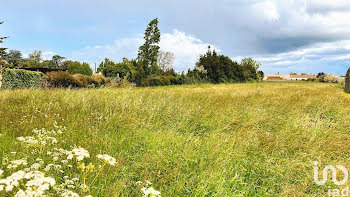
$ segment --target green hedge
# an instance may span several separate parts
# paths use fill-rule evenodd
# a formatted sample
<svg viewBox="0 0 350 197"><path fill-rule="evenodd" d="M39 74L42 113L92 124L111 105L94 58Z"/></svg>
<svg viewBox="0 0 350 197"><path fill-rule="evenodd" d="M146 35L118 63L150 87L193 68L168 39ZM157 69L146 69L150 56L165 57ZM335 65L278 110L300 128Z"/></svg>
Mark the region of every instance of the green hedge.
<svg viewBox="0 0 350 197"><path fill-rule="evenodd" d="M4 89L13 89L32 88L40 88L42 85L43 78L44 74L40 72L36 72L19 69L3 69L0 71L2 75L2 84L1 88Z"/></svg>

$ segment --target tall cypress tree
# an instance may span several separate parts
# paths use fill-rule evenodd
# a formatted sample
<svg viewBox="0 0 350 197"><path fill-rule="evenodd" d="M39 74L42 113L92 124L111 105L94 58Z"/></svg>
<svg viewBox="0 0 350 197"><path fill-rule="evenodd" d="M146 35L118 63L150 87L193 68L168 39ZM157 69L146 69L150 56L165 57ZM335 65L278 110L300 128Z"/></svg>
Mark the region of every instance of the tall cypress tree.
<svg viewBox="0 0 350 197"><path fill-rule="evenodd" d="M157 57L159 52L160 46L159 48L160 36L160 31L158 27L158 19L156 18L151 21L146 28L144 37L145 43L141 46L139 48L138 55L138 59L140 62L142 66L143 71L144 71L146 76L150 75L151 74L158 74L159 70L159 68L157 64Z"/></svg>
<svg viewBox="0 0 350 197"><path fill-rule="evenodd" d="M1 48L0 46L0 60L2 60L6 58L6 53L7 55L6 50L8 48ZM3 40L7 38L8 37L0 37L0 43L3 43ZM4 23L0 21L0 24L2 24Z"/></svg>

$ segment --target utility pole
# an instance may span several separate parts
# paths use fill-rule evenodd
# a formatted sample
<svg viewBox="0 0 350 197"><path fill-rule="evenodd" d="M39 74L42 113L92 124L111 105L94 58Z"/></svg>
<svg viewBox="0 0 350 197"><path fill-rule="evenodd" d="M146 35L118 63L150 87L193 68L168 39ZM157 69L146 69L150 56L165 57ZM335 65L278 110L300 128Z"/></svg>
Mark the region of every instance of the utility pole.
<svg viewBox="0 0 350 197"><path fill-rule="evenodd" d="M95 64L95 73L97 73L96 66L96 61Z"/></svg>

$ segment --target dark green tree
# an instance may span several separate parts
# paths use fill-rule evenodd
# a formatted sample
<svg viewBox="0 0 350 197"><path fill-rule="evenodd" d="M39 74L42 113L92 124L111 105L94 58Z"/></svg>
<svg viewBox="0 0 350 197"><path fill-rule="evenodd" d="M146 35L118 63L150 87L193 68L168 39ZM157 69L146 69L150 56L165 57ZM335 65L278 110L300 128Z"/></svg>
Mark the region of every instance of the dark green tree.
<svg viewBox="0 0 350 197"><path fill-rule="evenodd" d="M107 58L105 58L103 62L100 63L97 69L98 74L99 72L104 73L104 70L106 67L115 65L115 63L111 60Z"/></svg>
<svg viewBox="0 0 350 197"><path fill-rule="evenodd" d="M6 50L8 49L6 48L4 48L0 47L0 60L5 60L7 56ZM0 37L0 43L3 43L3 40L7 38L8 37ZM0 24L2 24L4 23L0 21Z"/></svg>
<svg viewBox="0 0 350 197"><path fill-rule="evenodd" d="M202 68L201 70L206 73L205 79L206 78L210 81L214 83L231 82L236 82L243 81L242 70L241 66L236 62L231 60L229 57L222 55L218 55L215 50L212 51L209 46L206 54L200 56L200 58L198 62L197 63L197 68ZM202 73L202 79L204 75Z"/></svg>
<svg viewBox="0 0 350 197"><path fill-rule="evenodd" d="M68 66L68 73L73 74L81 74L85 75L90 76L92 75L93 71L88 63L83 62L82 65L80 62L74 61L76 62L71 62Z"/></svg>
<svg viewBox="0 0 350 197"><path fill-rule="evenodd" d="M123 60L122 62L110 65L104 68L103 72L104 76L109 77L115 77L119 76L121 78L119 79L124 79L126 77L129 81L132 79L133 75L135 72L132 62L127 59L128 58L123 58Z"/></svg>
<svg viewBox="0 0 350 197"><path fill-rule="evenodd" d="M157 59L160 47L159 48L160 36L160 31L158 27L158 19L156 18L151 21L148 25L145 31L144 39L145 41L143 45L139 47L138 56L138 58L137 58L140 62L142 66L146 76L150 75L151 74L159 74L160 70L157 64Z"/></svg>
<svg viewBox="0 0 350 197"><path fill-rule="evenodd" d="M54 68L61 68L63 65L63 60L66 59L66 58L59 55L54 55L51 60L53 64L51 67Z"/></svg>
<svg viewBox="0 0 350 197"><path fill-rule="evenodd" d="M22 67L23 61L24 61L22 57L22 53L18 50L10 50L7 56L7 62L13 67Z"/></svg>

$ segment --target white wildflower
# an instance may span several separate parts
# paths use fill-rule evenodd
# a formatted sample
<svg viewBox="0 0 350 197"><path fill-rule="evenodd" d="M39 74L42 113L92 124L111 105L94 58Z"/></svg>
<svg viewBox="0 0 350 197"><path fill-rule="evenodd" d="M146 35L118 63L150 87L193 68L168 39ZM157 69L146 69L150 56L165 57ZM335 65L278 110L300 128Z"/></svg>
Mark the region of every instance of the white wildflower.
<svg viewBox="0 0 350 197"><path fill-rule="evenodd" d="M83 148L79 147L81 148L74 148L72 151L72 152L74 155L75 156L76 156L77 161L80 161L84 159L85 158L89 158L90 156L89 152Z"/></svg>
<svg viewBox="0 0 350 197"><path fill-rule="evenodd" d="M18 159L20 160L15 160L11 161L9 165L6 167L10 169L12 168L16 168L21 165L25 166L26 165L28 164L26 160L24 159Z"/></svg>
<svg viewBox="0 0 350 197"><path fill-rule="evenodd" d="M143 192L143 197L161 197L160 193L161 195L161 193L153 188L154 187L146 188L145 187L140 190Z"/></svg>
<svg viewBox="0 0 350 197"><path fill-rule="evenodd" d="M113 166L115 166L116 162L116 159L115 158L110 156L106 154L102 155L98 154L100 155L97 155L97 159L98 158L102 160L107 163L108 163Z"/></svg>
<svg viewBox="0 0 350 197"><path fill-rule="evenodd" d="M69 190L65 190L63 191L61 196L64 197L79 197L79 194L76 193L72 191Z"/></svg>

